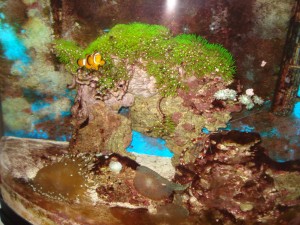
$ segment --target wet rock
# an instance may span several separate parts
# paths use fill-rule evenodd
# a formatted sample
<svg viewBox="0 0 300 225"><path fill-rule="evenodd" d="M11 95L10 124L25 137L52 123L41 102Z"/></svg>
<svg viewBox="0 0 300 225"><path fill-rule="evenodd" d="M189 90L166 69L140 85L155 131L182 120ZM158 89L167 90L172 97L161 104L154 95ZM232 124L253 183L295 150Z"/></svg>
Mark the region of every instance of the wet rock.
<svg viewBox="0 0 300 225"><path fill-rule="evenodd" d="M128 90L128 92L134 95L145 97L150 97L158 93L158 91L156 87L156 81L154 77L152 76L150 76L146 73L147 72L136 66L132 66L135 67L131 70L132 72L132 77L129 83Z"/></svg>
<svg viewBox="0 0 300 225"><path fill-rule="evenodd" d="M186 81L189 88L188 91L182 90L178 90L178 96L174 97L166 97L164 98L158 94L147 97L136 97L134 105L131 107L130 116L133 129L148 135L151 136L158 136L155 132L158 129L167 130L167 124L164 128L164 118L169 117L174 126L173 131L163 136L166 139L168 147L174 152L175 156L172 161L174 165L178 164L178 159L183 149L190 147L191 140L197 137L204 127L212 131L216 130L221 127L226 127L226 123L231 119L230 113L234 110L240 110L240 108L233 107L234 103L226 105L221 109L212 105L214 98L214 94L216 91L225 87L226 83L219 79L205 77L200 79L200 78L193 77Z"/></svg>
<svg viewBox="0 0 300 225"><path fill-rule="evenodd" d="M133 181L134 182L134 186L138 192L144 196L149 198L153 200L159 200L166 199L172 195L173 191L177 191L184 190L186 187L180 185L175 183L173 183L162 177L159 174L152 170L148 168L143 166L139 166L136 171L136 173L135 177Z"/></svg>
<svg viewBox="0 0 300 225"><path fill-rule="evenodd" d="M1 161L0 166L1 175L4 176L8 174L18 179L22 179L26 181L31 179L35 177L37 173L44 165L45 161L48 162L52 160L57 156L54 155L59 154L66 153L68 148L68 142L60 142L47 140L37 139L31 139L12 137L2 137L0 144L0 157Z"/></svg>
<svg viewBox="0 0 300 225"><path fill-rule="evenodd" d="M202 148L197 148L198 155L193 162L185 163L177 167L175 181L184 184L189 183L191 184L186 193L187 197L185 202L192 213L201 214L204 212L212 212L216 219L219 218L224 222L228 220L232 223L241 223L247 221L260 221L266 223L271 223L281 215L280 206L284 206L291 207L300 205L299 198L299 189L297 184L300 176L300 171L295 171L295 167L291 166L280 167L277 163L273 162L264 154L263 149L259 146L260 138L258 134L254 133L244 133L235 131L221 133L208 135L206 139L207 146L199 144L204 139L200 139L194 143ZM220 213L221 217L217 216Z"/></svg>
<svg viewBox="0 0 300 225"><path fill-rule="evenodd" d="M90 107L92 118L87 120L74 134L71 143L73 153L74 152L106 152L104 153L113 152L121 152L124 156L129 154L124 150L131 143L131 122L125 117L119 114L113 113L109 108L108 109L102 101Z"/></svg>
<svg viewBox="0 0 300 225"><path fill-rule="evenodd" d="M164 179L154 172L145 167L138 167L135 178L134 179L134 186L138 192L144 196L154 200L158 200L167 199L172 194L173 190L169 185L168 187L168 181Z"/></svg>

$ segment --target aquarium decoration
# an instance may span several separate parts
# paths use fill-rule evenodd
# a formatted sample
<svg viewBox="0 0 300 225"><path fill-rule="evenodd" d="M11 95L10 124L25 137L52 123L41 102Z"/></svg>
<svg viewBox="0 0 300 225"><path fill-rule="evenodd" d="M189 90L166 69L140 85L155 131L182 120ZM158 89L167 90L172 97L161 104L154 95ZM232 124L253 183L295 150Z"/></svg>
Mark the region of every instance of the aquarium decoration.
<svg viewBox="0 0 300 225"><path fill-rule="evenodd" d="M297 102L294 107L293 112L293 116L294 116L299 119L300 117L300 103L298 102Z"/></svg>
<svg viewBox="0 0 300 225"><path fill-rule="evenodd" d="M299 164L295 162L284 162L284 166L278 162L272 161L265 153L261 143L261 135L253 132L256 127L242 123L242 131L227 130L233 112L247 111L264 105L264 100L255 94L252 88L244 90L241 84L234 84L235 63L232 56L222 45L210 43L200 36L185 34L175 36L164 26L138 23L116 25L85 47L81 47L73 41L60 39L53 42L53 51L73 79L66 87L77 92L71 110L72 136L69 143L44 141L42 146L40 140L19 140L9 137L5 139L5 150L0 157L4 159L3 166L15 180L21 179L29 188L37 202L45 201L47 206L55 204L68 209L62 213L54 207L58 214L70 220L72 224L83 224L87 219L92 224L97 224L88 216L103 213L103 205L109 207L112 214L124 209L130 209L132 213L143 210L148 222L155 224L176 224L182 222L189 224L203 224L203 217L209 217L210 222L224 224L242 224L251 221L262 223L274 223L281 215L281 208L292 209L299 207ZM47 109L51 106L43 101L34 101L31 110L40 112ZM11 151L16 142L20 142L15 152ZM25 154L20 154L20 146L25 146ZM57 224L61 223L61 217L53 217ZM281 131L273 130L274 135L280 137ZM284 181L290 179L295 181L290 183ZM164 176L159 172L167 170ZM153 163L150 169L148 160ZM81 214L82 205L85 211Z"/></svg>
<svg viewBox="0 0 300 225"><path fill-rule="evenodd" d="M149 137L140 133L136 131L132 131L132 140L131 144L125 149L129 152L132 152L142 154L153 155L163 157L169 157L169 158L173 157L173 153L165 146L166 142L166 141L160 138L157 138Z"/></svg>
<svg viewBox="0 0 300 225"><path fill-rule="evenodd" d="M245 94L239 94L237 97L237 93L235 90L229 89L223 89L225 90L220 90L215 93L214 96L217 100L226 100L237 101L243 105L245 105L246 109L250 110L254 107L255 103L257 105L263 105L264 102L262 98L254 94L254 93L253 89L247 89L245 92Z"/></svg>
<svg viewBox="0 0 300 225"><path fill-rule="evenodd" d="M230 112L241 110L241 104L237 102L230 104L223 103L222 107L214 106L215 102L214 94L232 82L235 69L233 57L227 50L220 45L210 43L203 38L195 35L183 34L174 37L166 27L140 23L118 24L84 48L72 41L60 39L53 42L53 49L60 62L65 64L67 70L73 74L73 83L69 85L70 89L77 88L77 94L72 110L73 124L76 130L71 141L77 150L84 146L85 151L101 151L100 146L108 151L123 151L131 143L131 129L150 137L163 138L175 154L174 161L178 160L180 149L189 145L189 140L196 137L196 133L200 132L203 127L212 130L224 127L230 118ZM92 133L100 129L105 131L105 141L101 141L101 135L92 142L85 140L84 136L96 136ZM123 108L129 108L128 117L117 113ZM111 124L109 117L115 117L115 125ZM103 128L98 128L101 122ZM116 134L112 136L112 129ZM209 120L215 121L210 124Z"/></svg>
<svg viewBox="0 0 300 225"><path fill-rule="evenodd" d="M60 61L65 64L67 69L71 72L75 73L78 68L77 62L80 57L84 57L97 51L101 53L106 63L100 71L104 76L99 76L99 84L104 89L113 87L119 80L128 80L133 66L137 66L145 70L150 76L154 76L160 93L164 96L176 95L176 89L185 87L182 80L185 76L195 76L199 78L209 74L216 76L220 76L226 81L232 80L235 69L234 61L232 55L224 48L221 45L208 43L204 38L190 34L183 34L173 37L168 29L162 26L136 23L130 24L120 24L115 26L107 33L101 36L91 43L83 50L75 43L71 41L61 40L54 41L54 50Z"/></svg>

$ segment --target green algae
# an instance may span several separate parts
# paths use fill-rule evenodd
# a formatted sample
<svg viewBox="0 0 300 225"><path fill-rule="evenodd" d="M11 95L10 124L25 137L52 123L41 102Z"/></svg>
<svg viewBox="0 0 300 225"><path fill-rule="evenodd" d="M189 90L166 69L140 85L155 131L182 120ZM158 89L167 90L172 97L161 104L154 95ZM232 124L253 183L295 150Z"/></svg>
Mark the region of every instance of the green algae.
<svg viewBox="0 0 300 225"><path fill-rule="evenodd" d="M152 127L151 132L153 136L162 137L167 137L172 136L175 130L176 126L176 125L173 120L172 121L171 115L167 115L160 121L159 121Z"/></svg>
<svg viewBox="0 0 300 225"><path fill-rule="evenodd" d="M83 50L74 42L62 40L56 40L54 43L54 51L60 61L65 64L67 69L71 72L75 72L78 67L76 62L78 58L83 57L96 51L100 52L106 63L99 71L106 76L101 76L99 82L102 90L112 88L116 81L130 79L130 73L128 68L132 65L137 65L145 69L150 76L154 76L156 80L156 84L162 96L173 96L177 94L177 90L185 88L184 79L191 76L201 77L208 75L220 76L226 81L232 80L235 69L234 60L231 54L219 44L212 44L202 37L191 34L183 34L173 37L170 31L165 27L158 25L152 25L140 23L132 23L130 24L119 24L115 26L107 33L99 37L91 43Z"/></svg>
<svg viewBox="0 0 300 225"><path fill-rule="evenodd" d="M75 73L78 67L77 65L77 61L82 55L82 50L75 42L71 41L64 40L62 39L58 39L60 40L56 40L53 42L54 46L54 51L57 57L60 62L66 65L66 69L70 72Z"/></svg>

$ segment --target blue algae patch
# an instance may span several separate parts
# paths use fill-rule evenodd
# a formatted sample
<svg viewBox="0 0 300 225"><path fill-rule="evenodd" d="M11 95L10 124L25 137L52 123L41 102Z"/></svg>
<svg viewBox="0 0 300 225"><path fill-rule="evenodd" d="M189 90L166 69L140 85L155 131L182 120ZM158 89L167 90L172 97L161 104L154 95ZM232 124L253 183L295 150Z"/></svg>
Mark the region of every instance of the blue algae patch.
<svg viewBox="0 0 300 225"><path fill-rule="evenodd" d="M288 161L287 159L279 157L278 155L274 160L279 163L284 163Z"/></svg>
<svg viewBox="0 0 300 225"><path fill-rule="evenodd" d="M42 139L49 139L49 134L45 131L41 129L36 129L32 131L19 130L9 131L5 131L4 136L11 136L23 138L27 138ZM71 134L65 134L67 135L62 135L55 138L56 141L69 141L71 138Z"/></svg>
<svg viewBox="0 0 300 225"><path fill-rule="evenodd" d="M274 153L276 154L271 157L277 162L282 163L287 162L292 160L296 160L295 155L296 152L295 149L289 149L285 150L285 155L281 155L280 153L278 154Z"/></svg>
<svg viewBox="0 0 300 225"><path fill-rule="evenodd" d="M293 111L293 115L297 118L300 119L300 102L297 102L294 107Z"/></svg>
<svg viewBox="0 0 300 225"><path fill-rule="evenodd" d="M31 110L33 113L37 113L41 110L51 106L51 103L50 103L46 100L47 96L46 94L36 90L32 89L23 89L23 94L27 101L31 102ZM66 89L65 93L61 94L62 95L54 96L52 97L53 101L57 101L62 97L67 97L74 105L74 98L76 94L76 92ZM50 111L49 110L49 115L42 119L42 121L40 120L34 123L46 122L44 121L50 120L54 120L56 117L54 113L52 115ZM60 114L61 117L67 117L71 115L71 111L69 110L67 111L61 111Z"/></svg>
<svg viewBox="0 0 300 225"><path fill-rule="evenodd" d="M218 131L231 131L232 129L232 127L231 123L227 123L225 128L219 128Z"/></svg>
<svg viewBox="0 0 300 225"><path fill-rule="evenodd" d="M132 135L132 140L131 144L125 149L129 152L132 152L142 154L171 158L174 154L165 146L166 142L166 141L160 138L155 138L146 136L139 132L133 130Z"/></svg>
<svg viewBox="0 0 300 225"><path fill-rule="evenodd" d="M66 97L73 102L74 102L75 97L77 93L77 91L76 90L72 90L67 88L62 96L65 97Z"/></svg>
<svg viewBox="0 0 300 225"><path fill-rule="evenodd" d="M120 114L126 116L128 116L130 112L130 108L128 107L121 107L119 111L117 112Z"/></svg>
<svg viewBox="0 0 300 225"><path fill-rule="evenodd" d="M49 139L49 136L47 132L41 129L36 129L32 131L19 130L9 131L5 131L4 136L11 136L23 138L27 138L42 139ZM69 134L65 135L59 136L54 139L57 141L69 141L71 138L71 134Z"/></svg>
<svg viewBox="0 0 300 225"><path fill-rule="evenodd" d="M210 131L205 127L204 126L201 130L201 132L206 134L210 134Z"/></svg>
<svg viewBox="0 0 300 225"><path fill-rule="evenodd" d="M29 102L32 102L33 100L46 98L48 96L44 93L40 92L40 91L28 88L23 88L25 89L22 89L23 94L26 99L28 99Z"/></svg>
<svg viewBox="0 0 300 225"><path fill-rule="evenodd" d="M255 131L255 127L250 126L246 124L245 124L241 125L241 126L238 130L242 132L247 132L245 133L254 132Z"/></svg>
<svg viewBox="0 0 300 225"><path fill-rule="evenodd" d="M300 86L299 84L297 95L297 97L300 97Z"/></svg>
<svg viewBox="0 0 300 225"><path fill-rule="evenodd" d="M260 132L260 134L262 137L266 137L270 138L275 137L281 137L281 133L279 132L277 128L272 128L272 129L268 131Z"/></svg>
<svg viewBox="0 0 300 225"><path fill-rule="evenodd" d="M71 111L61 111L60 114L61 117L67 117L71 115Z"/></svg>
<svg viewBox="0 0 300 225"><path fill-rule="evenodd" d="M0 44L2 47L4 57L7 59L15 62L14 67L14 69L18 70L20 73L24 72L24 67L28 66L31 61L31 58L26 54L27 49L23 43L18 37L13 27L8 24L1 21L5 19L5 15L2 13L0 13Z"/></svg>
<svg viewBox="0 0 300 225"><path fill-rule="evenodd" d="M51 103L46 102L42 100L38 100L34 102L31 104L31 111L33 112L37 112L51 105L49 104Z"/></svg>
<svg viewBox="0 0 300 225"><path fill-rule="evenodd" d="M251 126L247 124L242 124L238 127L235 127L233 128L231 123L229 122L225 128L220 128L217 130L222 131L230 131L235 130L237 131L249 133L250 132L255 132L255 127Z"/></svg>

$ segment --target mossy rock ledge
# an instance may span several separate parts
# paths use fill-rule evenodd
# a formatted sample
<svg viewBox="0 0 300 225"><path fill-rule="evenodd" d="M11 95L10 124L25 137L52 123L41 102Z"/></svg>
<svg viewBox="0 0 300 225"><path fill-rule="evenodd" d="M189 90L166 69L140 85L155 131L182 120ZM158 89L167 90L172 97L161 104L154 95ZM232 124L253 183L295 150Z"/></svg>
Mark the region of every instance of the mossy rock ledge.
<svg viewBox="0 0 300 225"><path fill-rule="evenodd" d="M66 65L66 69L76 75L75 71L78 69L77 60L95 52L99 52L106 63L97 71L90 71L84 68L88 77L92 76L97 83L93 86L97 95L101 97L99 101L104 103L112 111L109 113L116 113L125 107L129 109L129 114L124 116L131 121L126 125L126 129L116 128L117 136L127 138L114 138L113 151L121 151L114 148L122 147L125 153L125 145L128 141L127 135L119 135L123 132L131 133L128 127L147 135L166 139L167 145L175 154L174 163L177 164L180 153L191 145L191 140L199 136L204 128L214 132L220 127L225 127L230 118L230 113L240 110L240 106L234 102L221 105L215 101L214 93L225 88L232 82L235 71L235 65L231 54L219 44L208 43L204 38L190 34L184 34L174 37L168 29L162 26L137 23L130 24L119 24L112 28L109 32L102 35L84 49L72 41L58 40L54 42L54 51L60 61ZM92 126L88 124L84 129L95 129L97 125L91 120ZM79 130L80 137L90 132ZM84 81L79 84L91 85ZM104 138L96 138L100 143ZM90 101L94 104L98 101ZM94 110L93 114L99 114ZM105 129L109 129L109 123ZM103 144L98 143L97 147Z"/></svg>

